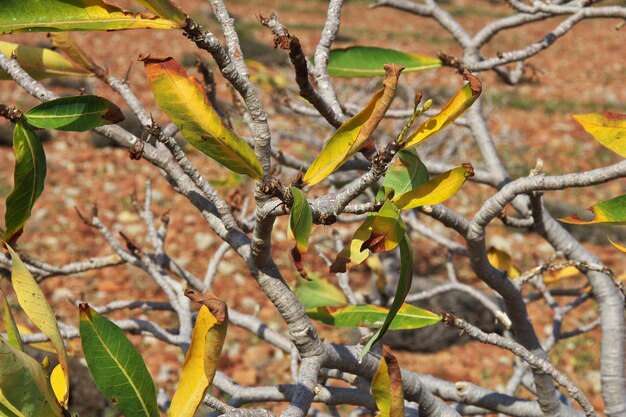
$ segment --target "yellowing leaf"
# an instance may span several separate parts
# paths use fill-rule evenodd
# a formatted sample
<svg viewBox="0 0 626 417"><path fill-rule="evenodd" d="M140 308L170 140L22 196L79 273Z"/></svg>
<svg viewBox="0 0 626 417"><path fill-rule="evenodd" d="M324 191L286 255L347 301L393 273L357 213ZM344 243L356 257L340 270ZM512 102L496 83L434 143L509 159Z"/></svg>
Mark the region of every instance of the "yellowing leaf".
<svg viewBox="0 0 626 417"><path fill-rule="evenodd" d="M186 23L187 15L174 3L168 0L135 0L144 5L153 12L158 15L164 18L174 21L182 27L184 27Z"/></svg>
<svg viewBox="0 0 626 417"><path fill-rule="evenodd" d="M372 230L372 226L375 218L375 214L370 214L355 232L349 244L343 248L341 252L338 254L336 259L330 267L330 272L336 273L341 272L345 272L350 267L362 263L369 256L370 251L367 247L363 247L364 242L370 238Z"/></svg>
<svg viewBox="0 0 626 417"><path fill-rule="evenodd" d="M438 204L446 200L452 196L458 191L468 178L472 177L474 174L472 165L468 163L441 174L429 181L408 192L393 198L393 201L399 209L404 210L422 206Z"/></svg>
<svg viewBox="0 0 626 417"><path fill-rule="evenodd" d="M92 58L79 47L74 41L70 34L66 32L53 32L49 34L50 40L55 47L63 52L76 64L88 72L91 72L95 64Z"/></svg>
<svg viewBox="0 0 626 417"><path fill-rule="evenodd" d="M406 148L414 146L426 140L446 127L463 114L477 100L481 93L482 87L480 80L466 71L464 76L468 83L459 90L455 95L441 110L438 114L428 119L410 136L405 140Z"/></svg>
<svg viewBox="0 0 626 417"><path fill-rule="evenodd" d="M621 156L626 158L626 114L621 114L610 112L605 112L601 113L595 113L575 115L572 116L579 124L599 142L607 148Z"/></svg>
<svg viewBox="0 0 626 417"><path fill-rule="evenodd" d="M108 4L101 0L3 0L0 16L0 33L34 32L75 31L101 31L144 28L165 29L171 29L180 27L175 22L157 17L153 15L129 12Z"/></svg>
<svg viewBox="0 0 626 417"><path fill-rule="evenodd" d="M403 67L394 64L385 66L386 76L383 89L374 94L367 106L357 114L342 124L329 140L321 153L317 156L303 177L304 184L311 186L323 180L362 148L375 146L370 137L384 116L394 97L398 79Z"/></svg>
<svg viewBox="0 0 626 417"><path fill-rule="evenodd" d="M69 398L69 388L66 383L65 376L63 370L59 364L54 367L54 368L50 376L50 381L52 389L59 404L63 404L65 398Z"/></svg>
<svg viewBox="0 0 626 417"><path fill-rule="evenodd" d="M199 81L193 77L188 77L183 67L171 57L165 58L157 58L148 56L143 59L152 91L159 107L167 114L190 144L227 168L238 173L247 175L256 179L260 179L264 176L262 167L250 146L227 126L212 106Z"/></svg>
<svg viewBox="0 0 626 417"><path fill-rule="evenodd" d="M520 274L519 275L519 271L513 264L511 256L506 252L498 249L494 247L490 247L487 252L487 256L489 261L494 268L507 272L510 278L518 278Z"/></svg>
<svg viewBox="0 0 626 417"><path fill-rule="evenodd" d="M370 236L362 245L361 249L367 248L374 253L378 253L388 251L394 249L403 238L406 231L406 227L400 215L399 210L392 201L386 201L374 217Z"/></svg>
<svg viewBox="0 0 626 417"><path fill-rule="evenodd" d="M14 55L21 67L33 77L38 80L44 79L49 77L66 76L89 76L89 72L75 65L60 54L50 49L35 47L0 41L0 52L7 57ZM0 69L0 80L7 80L12 78L4 71Z"/></svg>
<svg viewBox="0 0 626 417"><path fill-rule="evenodd" d="M8 244L6 246L11 256L12 266L11 281L19 303L26 314L37 328L49 338L54 345L58 355L59 363L63 371L67 387L69 385L69 378L67 358L67 354L63 340L60 333L56 319L43 293L30 273L26 268L19 257ZM66 409L69 397L66 392L66 396L61 403Z"/></svg>
<svg viewBox="0 0 626 417"><path fill-rule="evenodd" d="M0 296L3 300L5 319L5 327L9 344L14 348L18 350L23 351L23 346L19 331L11 311L7 300L4 293L0 288Z"/></svg>
<svg viewBox="0 0 626 417"><path fill-rule="evenodd" d="M624 224L626 223L626 194L624 194L609 200L601 201L586 209L590 212L583 212L558 219L560 221L572 224L588 224L601 223Z"/></svg>
<svg viewBox="0 0 626 417"><path fill-rule="evenodd" d="M212 328L214 333L218 332L215 326L224 326L224 323L218 325L216 319L206 306L202 305L197 317L192 336L191 344L185 358L181 375L178 385L168 412L168 417L192 417L195 413L197 408L201 402L210 383L205 371L205 361L210 361L217 362L217 358L213 357L211 358L205 357L208 334ZM218 346L220 351L222 346Z"/></svg>
<svg viewBox="0 0 626 417"><path fill-rule="evenodd" d="M9 416L44 417L62 417L61 408L57 402L49 385L41 364L23 352L14 348L0 335L0 414Z"/></svg>
<svg viewBox="0 0 626 417"><path fill-rule="evenodd" d="M44 342L29 343L29 347L45 352L53 354L56 354L56 350L53 344L49 340ZM32 334L32 331L27 327L21 324L17 324L17 328L20 334L29 335L27 334Z"/></svg>
<svg viewBox="0 0 626 417"><path fill-rule="evenodd" d="M621 251L626 253L626 247L613 241L612 239L608 238L609 242L616 248Z"/></svg>
<svg viewBox="0 0 626 417"><path fill-rule="evenodd" d="M400 368L396 358L385 345L383 348L383 356L380 361L379 366L376 373L372 379L371 392L375 400L380 413L378 417L404 417L404 406L403 383Z"/></svg>

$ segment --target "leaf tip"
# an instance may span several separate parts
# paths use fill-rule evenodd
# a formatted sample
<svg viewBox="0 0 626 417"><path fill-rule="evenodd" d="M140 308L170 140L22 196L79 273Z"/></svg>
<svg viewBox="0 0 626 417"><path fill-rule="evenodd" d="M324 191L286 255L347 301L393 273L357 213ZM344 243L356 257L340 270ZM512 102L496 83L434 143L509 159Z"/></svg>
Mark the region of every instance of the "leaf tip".
<svg viewBox="0 0 626 417"><path fill-rule="evenodd" d="M474 176L475 174L474 169L471 163L463 163L462 166L465 170L465 174L466 178L469 178Z"/></svg>
<svg viewBox="0 0 626 417"><path fill-rule="evenodd" d="M79 314L81 319L89 320L90 321L92 320L91 313L93 311L91 307L86 303L80 303L79 306Z"/></svg>
<svg viewBox="0 0 626 417"><path fill-rule="evenodd" d="M205 293L201 293L195 290L187 288L185 291L184 295L192 301L206 306L215 318L218 324L221 324L228 320L228 308L225 302L218 298L214 293L207 291Z"/></svg>
<svg viewBox="0 0 626 417"><path fill-rule="evenodd" d="M470 88L472 92L472 96L476 99L481 94L482 90L482 84L479 78L470 73L466 68L463 73L463 77L468 81Z"/></svg>
<svg viewBox="0 0 626 417"><path fill-rule="evenodd" d="M105 120L113 124L116 124L126 119L119 107L112 103L109 103L107 111L102 117Z"/></svg>

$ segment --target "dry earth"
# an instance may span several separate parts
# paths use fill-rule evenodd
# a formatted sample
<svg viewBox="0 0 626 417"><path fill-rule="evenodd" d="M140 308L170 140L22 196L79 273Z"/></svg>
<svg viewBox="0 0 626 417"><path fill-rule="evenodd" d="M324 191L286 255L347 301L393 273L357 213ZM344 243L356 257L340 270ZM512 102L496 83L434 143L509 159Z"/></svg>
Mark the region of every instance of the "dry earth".
<svg viewBox="0 0 626 417"><path fill-rule="evenodd" d="M526 175L539 158L544 159L545 173L556 174L602 166L620 160L593 140L570 118L570 114L604 110L626 112L626 30L614 30L619 22L598 20L582 23L547 51L530 60L532 78L515 87L506 86L492 74L481 74L491 126L501 155L514 176ZM190 204L170 190L166 181L146 161L131 161L127 151L115 148L94 149L85 135L56 133L46 147L49 171L44 192L21 239L20 250L56 265L112 252L101 237L78 219L75 210L87 211L94 202L108 225L118 224L125 233L140 244L145 243L143 226L131 207L130 196L135 191L142 197L145 180L151 179L154 187L154 208L157 215L169 213L171 220L167 248L171 255L197 276L203 277L207 263L220 243ZM368 8L366 2L352 1L345 6L338 46L362 44L392 47L431 56L438 50L457 56L460 49L431 21L392 10ZM192 62L193 45L177 32L146 31L76 34L77 42L112 73L123 77L128 71L130 84L158 121L166 120L152 100L138 55L171 55L186 63ZM300 38L306 51L311 54L323 23L326 3L322 1L228 1L245 43L244 55L269 64L285 64L285 52L272 49L272 35L258 23L258 17L276 11L285 25ZM143 272L123 266L72 277L51 278L42 284L61 320L77 324L76 299L99 305L118 299L165 300L161 291ZM471 343L434 354L398 353L400 363L410 369L455 381L468 380L494 388L502 387L510 375L511 355L500 350ZM287 359L246 332L231 327L219 368L243 385L268 384L290 381ZM277 329L283 326L242 263L232 252L221 265L214 290L233 308L256 315ZM598 388L598 331L562 343L552 357L593 399L594 405L602 409ZM135 339L158 386L173 390L182 358L180 351L149 338ZM550 249L531 234L513 234L497 224L488 233L492 243L515 254L514 261L522 270L550 257ZM304 118L285 115L272 105L269 88L264 88L273 130L295 138L306 134L324 140L330 132L329 127ZM487 21L505 15L508 9L500 2L451 1L447 7L473 32ZM623 180L598 187L547 194L546 199L566 201L583 207L626 191ZM405 76L403 82L445 98L461 84L448 68L425 74ZM556 21L545 21L494 39L488 53L519 47L544 36ZM416 242L419 274L427 275L441 271L446 252L423 239ZM189 156L225 196L233 197L233 186L238 184L229 174L196 152ZM492 191L482 186L469 186L462 194L448 203L468 217ZM274 256L287 279L292 283L296 276L287 256L288 243L283 223L274 235ZM0 196L5 199L12 187L13 152L6 146L0 149ZM36 102L7 81L1 81L0 101L25 110ZM180 1L185 11L212 30L218 31L206 1ZM539 335L549 334L551 319L539 301L529 307ZM605 246L589 246L619 273L623 272L623 255ZM457 163L468 160L481 166L467 136L462 139ZM339 80L341 98L353 101L361 81ZM323 252L332 257L334 253L328 246L330 231L319 226L314 230ZM307 159L314 156L306 147L288 140L280 144ZM462 282L475 281L464 259L455 259ZM321 336L328 340L346 340L346 334L320 325ZM176 325L171 315L150 313L138 316L154 318L165 327ZM122 105L122 99L93 81L88 87ZM45 34L10 37L31 44L46 44ZM595 307L587 303L575 319L586 322L595 316ZM353 278L364 288L370 272L360 267ZM312 269L329 278L321 260L311 259ZM295 87L287 67L282 66L271 74L286 74L291 90ZM230 95L220 78L220 100L230 103ZM52 88L64 94L76 94L76 88L56 85ZM356 225L347 225L339 230L346 239ZM563 286L581 285L581 280L562 282ZM250 184L240 183L241 190L250 190ZM69 343L80 352L77 340ZM565 322L565 330L577 324ZM244 135L247 131L233 118Z"/></svg>

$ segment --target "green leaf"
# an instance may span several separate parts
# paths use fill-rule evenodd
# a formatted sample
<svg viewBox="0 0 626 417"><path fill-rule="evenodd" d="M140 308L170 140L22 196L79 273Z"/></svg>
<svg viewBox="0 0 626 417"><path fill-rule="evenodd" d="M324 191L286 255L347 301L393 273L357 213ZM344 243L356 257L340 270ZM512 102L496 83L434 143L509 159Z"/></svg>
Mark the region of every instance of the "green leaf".
<svg viewBox="0 0 626 417"><path fill-rule="evenodd" d="M380 361L379 366L376 373L372 379L371 392L376 402L378 409L380 412L379 417L404 417L404 406L403 383L400 368L396 358L385 345L383 348L383 356Z"/></svg>
<svg viewBox="0 0 626 417"><path fill-rule="evenodd" d="M461 116L477 100L481 93L482 89L482 85L479 79L466 71L463 75L468 83L462 87L448 103L443 107L439 113L425 121L415 132L406 139L405 144L406 148L412 147L426 140L442 130Z"/></svg>
<svg viewBox="0 0 626 417"><path fill-rule="evenodd" d="M367 106L357 114L342 124L329 140L321 152L313 162L303 177L304 185L313 185L321 181L342 165L357 152L362 149L374 149L375 145L371 136L386 113L394 97L398 79L403 68L395 65L385 66L386 76L383 89L374 94Z"/></svg>
<svg viewBox="0 0 626 417"><path fill-rule="evenodd" d="M172 58L157 58L148 56L143 60L152 91L158 105L171 119L191 145L227 168L237 173L244 174L256 179L264 178L263 170L251 147L243 139L236 135L220 117L209 101L200 82L193 77L188 77L184 68Z"/></svg>
<svg viewBox="0 0 626 417"><path fill-rule="evenodd" d="M174 21L182 27L184 27L186 24L187 15L174 3L168 0L135 0L145 6L157 15L162 17L166 19Z"/></svg>
<svg viewBox="0 0 626 417"><path fill-rule="evenodd" d="M338 327L347 327L354 328L358 327L377 328L382 326L389 313L390 309L385 307L366 304L368 305L355 305L334 307L330 306L320 306L313 308L307 308L306 313L311 318L326 324ZM429 311L405 303L401 306L393 320L389 326L390 330L405 330L421 328L434 324L441 321L441 317Z"/></svg>
<svg viewBox="0 0 626 417"><path fill-rule="evenodd" d="M401 65L405 67L405 72L413 72L442 67L439 59L395 50L375 47L358 46L354 46L344 49L334 49L330 51L328 67L328 72L330 76L347 77L366 77L385 76L383 65L392 63Z"/></svg>
<svg viewBox="0 0 626 417"><path fill-rule="evenodd" d="M296 244L291 251L292 258L301 277L308 279L308 276L304 268L302 261L303 255L307 252L309 240L312 228L312 212L305 194L299 189L295 187L290 187L293 198L293 203L291 208L288 231L290 236L295 238Z"/></svg>
<svg viewBox="0 0 626 417"><path fill-rule="evenodd" d="M557 220L565 223L576 224L590 224L601 223L624 224L626 223L626 194L624 194L609 200L601 201L588 208L588 212L574 214Z"/></svg>
<svg viewBox="0 0 626 417"><path fill-rule="evenodd" d="M7 198L5 217L6 230L2 239L6 242L13 242L18 238L22 231L24 225L30 216L31 212L36 201L43 191L46 172L46 160L43 147L31 127L22 121L18 121L14 130L13 144L16 161L14 173L14 189Z"/></svg>
<svg viewBox="0 0 626 417"><path fill-rule="evenodd" d="M400 210L406 210L427 205L432 205L441 203L457 193L466 180L474 175L472 164L466 163L461 166L441 174L429 181L406 193L396 196L392 200Z"/></svg>
<svg viewBox="0 0 626 417"><path fill-rule="evenodd" d="M119 327L98 313L86 304L80 304L80 334L84 355L91 374L99 390L127 417L158 417L159 413L157 407L155 386L141 356Z"/></svg>
<svg viewBox="0 0 626 417"><path fill-rule="evenodd" d="M299 189L295 187L289 187L293 197L293 204L291 208L289 223L289 230L296 240L296 248L303 253L307 251L309 239L312 228L312 212L307 200L306 195Z"/></svg>
<svg viewBox="0 0 626 417"><path fill-rule="evenodd" d="M19 257L8 244L5 245L8 250L12 261L11 276L11 282L19 303L23 310L36 327L50 339L57 353L59 362L64 374L66 385L69 386L69 372L66 348L62 337L54 314L41 289ZM69 398L67 395L60 404L67 408Z"/></svg>
<svg viewBox="0 0 626 417"><path fill-rule="evenodd" d="M50 49L35 47L0 41L0 52L7 57L15 56L20 66L34 78L38 80L44 79L49 77L68 76L89 76L91 73L77 66L60 54ZM12 79L6 72L0 69L0 80L7 80Z"/></svg>
<svg viewBox="0 0 626 417"><path fill-rule="evenodd" d="M385 176L380 190L376 197L379 202L385 197L385 191L393 190L395 196L399 196L411 190L416 188L429 180L428 172L425 166L419 158L414 149L405 149L400 151L398 157L388 169Z"/></svg>
<svg viewBox="0 0 626 417"><path fill-rule="evenodd" d="M23 346L20 334L13 316L9 305L4 293L0 288L0 297L2 298L3 302L5 318L5 327L9 344L14 348L18 350L23 351Z"/></svg>
<svg viewBox="0 0 626 417"><path fill-rule="evenodd" d="M3 0L0 16L0 33L36 32L73 31L102 31L145 28L164 29L171 29L180 27L174 22L166 19L158 18L153 15L129 12L108 4L101 0Z"/></svg>
<svg viewBox="0 0 626 417"><path fill-rule="evenodd" d="M393 301L388 314L383 324L375 333L365 345L359 357L362 358L368 353L372 346L382 338L391 324L400 309L410 290L412 283L414 262L413 255L413 251L409 237L405 234L404 238L400 243L400 251L401 271Z"/></svg>
<svg viewBox="0 0 626 417"><path fill-rule="evenodd" d="M575 115L572 116L578 123L600 143L612 151L625 158L626 158L626 115L610 112L604 112L602 113L595 113Z"/></svg>
<svg viewBox="0 0 626 417"><path fill-rule="evenodd" d="M24 113L28 123L34 127L52 129L64 131L72 131L83 132L99 126L121 122L124 118L122 112L115 104L104 98L92 95L65 97L41 103Z"/></svg>
<svg viewBox="0 0 626 417"><path fill-rule="evenodd" d="M344 293L338 288L325 279L320 277L315 274L309 274L310 280L297 280L295 285L294 292L301 304L307 309L314 309L318 307L329 306L335 307L348 305L348 301Z"/></svg>
<svg viewBox="0 0 626 417"><path fill-rule="evenodd" d="M54 395L41 365L37 361L26 354L12 347L4 338L0 336L0 414L4 416L49 417L62 417L62 411Z"/></svg>
<svg viewBox="0 0 626 417"><path fill-rule="evenodd" d="M27 417L12 404L10 402L4 395L1 388L0 391L0 415L7 417Z"/></svg>

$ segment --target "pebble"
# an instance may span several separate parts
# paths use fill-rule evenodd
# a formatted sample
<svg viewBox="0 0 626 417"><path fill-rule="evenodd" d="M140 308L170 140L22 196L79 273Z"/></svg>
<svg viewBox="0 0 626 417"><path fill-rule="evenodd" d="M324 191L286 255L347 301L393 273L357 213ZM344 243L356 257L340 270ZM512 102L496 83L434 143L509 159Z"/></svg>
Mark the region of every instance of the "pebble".
<svg viewBox="0 0 626 417"><path fill-rule="evenodd" d="M203 251L207 250L215 244L216 239L214 235L210 233L205 233L199 232L194 234L194 241L196 246L198 250Z"/></svg>
<svg viewBox="0 0 626 417"><path fill-rule="evenodd" d="M69 288L61 287L57 287L53 292L51 298L53 303L58 303L67 299L73 297L73 293Z"/></svg>

